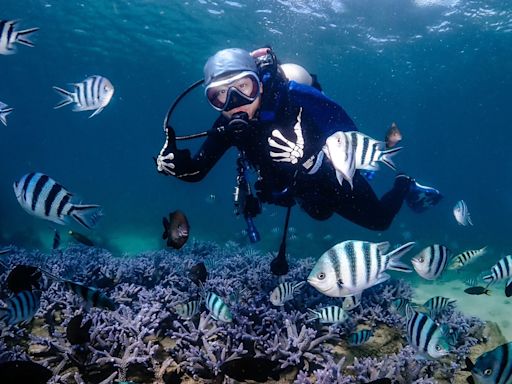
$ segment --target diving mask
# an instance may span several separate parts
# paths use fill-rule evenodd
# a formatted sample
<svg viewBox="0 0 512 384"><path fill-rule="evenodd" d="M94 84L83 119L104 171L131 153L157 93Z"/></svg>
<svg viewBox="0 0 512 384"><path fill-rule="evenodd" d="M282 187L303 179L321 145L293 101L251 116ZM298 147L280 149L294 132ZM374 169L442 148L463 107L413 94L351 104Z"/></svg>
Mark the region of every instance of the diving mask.
<svg viewBox="0 0 512 384"><path fill-rule="evenodd" d="M229 111L235 108L245 105L250 104L256 100L260 93L260 84L259 79L255 73L251 71L244 71L233 76L216 81L214 81L207 86L205 90L206 97L213 108L219 111Z"/></svg>

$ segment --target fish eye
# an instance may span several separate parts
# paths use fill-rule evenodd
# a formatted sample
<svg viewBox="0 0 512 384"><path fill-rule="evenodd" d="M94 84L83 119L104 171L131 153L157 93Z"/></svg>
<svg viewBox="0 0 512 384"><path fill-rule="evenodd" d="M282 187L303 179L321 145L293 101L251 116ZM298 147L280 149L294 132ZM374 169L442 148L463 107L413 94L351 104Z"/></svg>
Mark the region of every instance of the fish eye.
<svg viewBox="0 0 512 384"><path fill-rule="evenodd" d="M418 259L420 263L423 263L424 261L424 257L421 257Z"/></svg>
<svg viewBox="0 0 512 384"><path fill-rule="evenodd" d="M490 376L492 373L492 369L490 368L486 368L488 369L484 370L484 372L483 372L485 376Z"/></svg>
<svg viewBox="0 0 512 384"><path fill-rule="evenodd" d="M319 277L317 278L321 280L325 279L325 274L324 272L320 272L321 273L318 273L317 277Z"/></svg>
<svg viewBox="0 0 512 384"><path fill-rule="evenodd" d="M436 345L435 348L437 352L438 350L438 352L442 350L440 349L442 349L440 345Z"/></svg>

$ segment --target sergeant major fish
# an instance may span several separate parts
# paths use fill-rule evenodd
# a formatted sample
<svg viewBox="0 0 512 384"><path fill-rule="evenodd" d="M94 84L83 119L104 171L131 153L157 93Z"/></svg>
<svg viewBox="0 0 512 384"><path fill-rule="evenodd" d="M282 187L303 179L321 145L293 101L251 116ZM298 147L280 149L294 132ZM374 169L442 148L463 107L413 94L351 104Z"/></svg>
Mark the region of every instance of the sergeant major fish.
<svg viewBox="0 0 512 384"><path fill-rule="evenodd" d="M3 322L7 325L17 324L23 322L29 322L34 317L40 306L41 291L22 291L7 299L5 308L0 308L0 322Z"/></svg>
<svg viewBox="0 0 512 384"><path fill-rule="evenodd" d="M448 270L457 270L475 261L479 257L486 253L487 246L483 246L485 247L475 250L468 250L463 252L451 259L450 263L448 266Z"/></svg>
<svg viewBox="0 0 512 384"><path fill-rule="evenodd" d="M15 43L26 45L24 46L34 47L34 44L28 39L29 35L39 30L39 28L31 28L24 30L16 30L15 27L19 20L0 20L0 54L5 55L10 55L16 53L17 49Z"/></svg>
<svg viewBox="0 0 512 384"><path fill-rule="evenodd" d="M448 261L450 252L446 246L435 244L425 248L413 258L411 261L416 272L422 277L428 280L434 280L438 278L444 270Z"/></svg>
<svg viewBox="0 0 512 384"><path fill-rule="evenodd" d="M233 318L230 310L226 303L217 295L213 292L208 292L205 299L206 307L214 319L224 322L232 322Z"/></svg>
<svg viewBox="0 0 512 384"><path fill-rule="evenodd" d="M307 282L303 281L295 284L289 282L285 282L280 284L271 292L270 299L271 303L276 306L283 306L286 301L292 300L294 296L298 291L298 290Z"/></svg>
<svg viewBox="0 0 512 384"><path fill-rule="evenodd" d="M14 109L15 108L8 107L8 105L2 102L0 102L0 121L6 126L7 126L7 122L6 118Z"/></svg>
<svg viewBox="0 0 512 384"><path fill-rule="evenodd" d="M450 349L450 346L444 335L448 333L445 326L439 326L428 316L422 313L416 312L411 306L407 306L406 312L407 318L406 326L407 330L407 338L412 347L422 356L437 359L448 354Z"/></svg>
<svg viewBox="0 0 512 384"><path fill-rule="evenodd" d="M174 308L175 311L181 319L188 320L192 319L195 315L199 313L201 302L200 300L194 300L183 304L177 304Z"/></svg>
<svg viewBox="0 0 512 384"><path fill-rule="evenodd" d="M313 315L310 320L319 319L321 324L338 324L343 322L347 319L347 315L343 308L338 306L329 306L314 310L307 308Z"/></svg>
<svg viewBox="0 0 512 384"><path fill-rule="evenodd" d="M483 277L483 280L489 285L492 283L506 279L512 278L512 255L507 255L498 261L491 269L491 273Z"/></svg>
<svg viewBox="0 0 512 384"><path fill-rule="evenodd" d="M439 296L435 296L428 300L422 306L428 310L431 317L434 317L446 309L451 308L456 304L456 300L443 297Z"/></svg>
<svg viewBox="0 0 512 384"><path fill-rule="evenodd" d="M62 101L53 108L57 109L74 102L75 106L72 110L76 112L82 111L95 110L89 117L90 118L100 113L109 103L114 93L114 88L111 82L106 77L95 75L87 78L79 83L73 83L74 88L71 92L55 86L53 88L63 97Z"/></svg>
<svg viewBox="0 0 512 384"><path fill-rule="evenodd" d="M406 253L414 246L414 242L408 243L386 254L390 246L389 242L377 243L349 240L335 245L321 256L310 273L307 280L312 286L325 295L332 297L341 297L352 296L360 293L364 290L387 280L391 277L383 271L388 269L405 272L412 272L411 268L399 261L400 257Z"/></svg>
<svg viewBox="0 0 512 384"><path fill-rule="evenodd" d="M499 346L492 350L484 353L477 358L474 365L468 356L466 359L466 367L465 371L470 371L472 376L467 379L468 383L473 384L508 384L512 383L512 342L510 342Z"/></svg>
<svg viewBox="0 0 512 384"><path fill-rule="evenodd" d="M101 215L101 210L99 205L80 205L71 203L72 194L61 185L47 175L38 172L24 175L21 179L13 184L14 192L19 203L28 213L40 218L64 225L67 224L68 217L71 217L84 227L90 229L94 226Z"/></svg>
<svg viewBox="0 0 512 384"><path fill-rule="evenodd" d="M357 346L361 345L365 343L373 336L373 332L368 329L364 329L357 332L351 334L348 339L349 344L353 346Z"/></svg>
<svg viewBox="0 0 512 384"><path fill-rule="evenodd" d="M464 200L459 200L456 204L453 209L453 213L456 220L460 225L465 226L471 226L473 225L469 211L467 206Z"/></svg>

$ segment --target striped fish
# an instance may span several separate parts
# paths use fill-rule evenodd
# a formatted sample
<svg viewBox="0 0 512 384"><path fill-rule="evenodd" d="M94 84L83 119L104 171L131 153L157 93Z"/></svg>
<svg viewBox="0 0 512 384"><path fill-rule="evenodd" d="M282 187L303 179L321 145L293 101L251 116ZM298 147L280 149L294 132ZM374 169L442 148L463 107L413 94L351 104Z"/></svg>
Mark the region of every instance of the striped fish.
<svg viewBox="0 0 512 384"><path fill-rule="evenodd" d="M7 126L7 122L6 117L15 109L13 108L8 107L8 105L2 102L0 102L0 122L1 122L6 126Z"/></svg>
<svg viewBox="0 0 512 384"><path fill-rule="evenodd" d="M450 252L446 246L435 244L425 248L411 260L414 268L419 275L425 279L430 280L434 280L438 278L444 270L448 261Z"/></svg>
<svg viewBox="0 0 512 384"><path fill-rule="evenodd" d="M429 313L430 317L435 317L446 309L451 308L455 305L456 300L444 297L439 296L435 296L428 300L422 306L427 309Z"/></svg>
<svg viewBox="0 0 512 384"><path fill-rule="evenodd" d="M206 307L214 319L224 322L232 322L233 319L232 314L229 308L219 296L212 292L207 292L205 301L206 303Z"/></svg>
<svg viewBox="0 0 512 384"><path fill-rule="evenodd" d="M379 161L390 167L391 169L396 170L396 167L391 158L394 155L402 149L402 147L400 147L385 149L386 145L385 143L374 139L360 132L352 131L353 132L348 132L353 149L355 153L355 157L356 169L371 171L375 171L379 170Z"/></svg>
<svg viewBox="0 0 512 384"><path fill-rule="evenodd" d="M448 267L449 270L457 270L475 261L479 257L486 253L487 246L485 246L480 249L474 250L468 250L463 252L452 258Z"/></svg>
<svg viewBox="0 0 512 384"><path fill-rule="evenodd" d="M326 139L326 142L322 150L319 154L315 166L308 173L315 173L318 169L322 162L325 154L332 164L335 170L336 176L339 183L341 186L343 184L343 180L347 180L352 189L353 185L352 181L356 168L355 154L350 141L350 137L347 132L338 131Z"/></svg>
<svg viewBox="0 0 512 384"><path fill-rule="evenodd" d="M114 88L111 82L106 77L95 75L87 78L79 83L73 83L74 90L70 92L55 86L53 87L63 98L61 102L54 107L54 110L75 102L75 106L72 110L76 112L81 111L96 110L88 117L90 118L100 113L109 103L114 93Z"/></svg>
<svg viewBox="0 0 512 384"><path fill-rule="evenodd" d="M390 276L384 270L393 270L405 272L412 272L411 268L399 261L400 257L406 253L414 246L414 242L408 243L386 254L390 246L389 242L378 243L350 240L339 243L324 253L318 260L307 279L310 284L323 294L332 297L346 297L361 293L366 289L388 280Z"/></svg>
<svg viewBox="0 0 512 384"><path fill-rule="evenodd" d="M480 283L480 278L478 277L470 277L464 280L464 284L470 287L474 287L479 285Z"/></svg>
<svg viewBox="0 0 512 384"><path fill-rule="evenodd" d="M200 300L195 300L182 304L177 304L174 308L176 312L180 318L185 320L189 320L199 313L201 302Z"/></svg>
<svg viewBox="0 0 512 384"><path fill-rule="evenodd" d="M271 292L270 299L271 303L276 306L284 306L285 302L293 299L294 296L303 285L307 282L303 281L302 282L296 283L285 282L280 284Z"/></svg>
<svg viewBox="0 0 512 384"><path fill-rule="evenodd" d="M468 208L464 200L459 200L456 204L453 209L453 213L456 220L459 224L459 225L466 226L471 226L473 225Z"/></svg>
<svg viewBox="0 0 512 384"><path fill-rule="evenodd" d="M0 54L5 55L10 55L16 53L17 49L16 43L22 44L30 47L34 47L34 44L28 39L30 34L36 32L40 28L32 28L20 31L15 29L15 27L19 20L0 20Z"/></svg>
<svg viewBox="0 0 512 384"><path fill-rule="evenodd" d="M347 319L347 315L343 308L338 306L327 306L316 310L308 309L313 315L310 319L319 319L321 324L338 324L343 322Z"/></svg>
<svg viewBox="0 0 512 384"><path fill-rule="evenodd" d="M483 277L484 282L485 282L489 285L494 282L499 281L510 278L512 278L512 255L507 255L498 261L491 269L491 273Z"/></svg>
<svg viewBox="0 0 512 384"><path fill-rule="evenodd" d="M117 304L102 291L96 288L86 286L80 283L61 279L61 280L67 288L84 299L84 300L88 306L96 307L113 311L117 309Z"/></svg>
<svg viewBox="0 0 512 384"><path fill-rule="evenodd" d="M7 300L5 308L0 308L0 321L8 325L17 324L23 322L29 322L34 317L40 306L41 291L30 291L26 290L18 293Z"/></svg>
<svg viewBox="0 0 512 384"><path fill-rule="evenodd" d="M405 316L406 314L406 306L414 304L408 299L403 298L400 298L393 300L390 305L390 312L398 314L401 316Z"/></svg>
<svg viewBox="0 0 512 384"><path fill-rule="evenodd" d="M349 344L353 346L358 346L363 344L367 342L373 335L373 331L368 329L365 329L351 334L348 339Z"/></svg>
<svg viewBox="0 0 512 384"><path fill-rule="evenodd" d="M466 357L466 361L468 368L471 372L472 378L467 379L469 383L480 384L512 384L512 342L510 342L499 346L492 350L484 353L478 357L474 364Z"/></svg>
<svg viewBox="0 0 512 384"><path fill-rule="evenodd" d="M67 224L68 217L71 217L83 226L89 229L93 227L101 216L101 210L99 205L79 205L71 203L72 194L61 185L47 175L40 173L30 173L25 175L18 181L13 183L14 192L19 203L28 213L40 218L48 220L63 225Z"/></svg>
<svg viewBox="0 0 512 384"><path fill-rule="evenodd" d="M428 316L422 313L415 311L411 306L407 306L406 311L407 320L406 324L407 330L407 337L410 344L420 355L427 356L434 359L441 358L449 353L450 346L444 335L446 328L443 326L439 326Z"/></svg>

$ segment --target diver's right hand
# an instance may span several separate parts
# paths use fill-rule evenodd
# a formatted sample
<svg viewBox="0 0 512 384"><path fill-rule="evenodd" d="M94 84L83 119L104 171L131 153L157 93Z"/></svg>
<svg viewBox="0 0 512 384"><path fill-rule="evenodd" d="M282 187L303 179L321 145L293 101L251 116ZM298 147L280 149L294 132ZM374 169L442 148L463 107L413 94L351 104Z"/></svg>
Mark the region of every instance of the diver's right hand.
<svg viewBox="0 0 512 384"><path fill-rule="evenodd" d="M156 159L157 171L166 175L177 176L177 177L186 170L187 165L191 159L191 155L189 149L180 150L173 148L164 147Z"/></svg>

